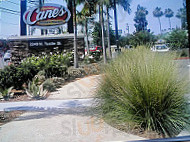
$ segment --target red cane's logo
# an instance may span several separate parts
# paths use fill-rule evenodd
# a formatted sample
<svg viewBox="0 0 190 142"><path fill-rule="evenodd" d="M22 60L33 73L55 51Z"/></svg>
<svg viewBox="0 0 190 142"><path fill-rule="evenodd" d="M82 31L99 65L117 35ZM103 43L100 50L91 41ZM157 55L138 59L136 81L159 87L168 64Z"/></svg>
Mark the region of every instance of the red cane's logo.
<svg viewBox="0 0 190 142"><path fill-rule="evenodd" d="M43 7L39 8L40 7L33 7L25 12L23 16L24 21L27 25L41 28L54 27L56 27L66 23L70 18L71 15L69 10L65 7L61 5L53 4L44 4Z"/></svg>

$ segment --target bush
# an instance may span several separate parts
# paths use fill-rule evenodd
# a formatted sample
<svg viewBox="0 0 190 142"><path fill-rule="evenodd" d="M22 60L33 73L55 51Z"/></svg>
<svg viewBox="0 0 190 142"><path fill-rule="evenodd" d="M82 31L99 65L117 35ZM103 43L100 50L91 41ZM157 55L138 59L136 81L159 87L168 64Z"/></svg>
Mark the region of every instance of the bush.
<svg viewBox="0 0 190 142"><path fill-rule="evenodd" d="M56 86L53 81L53 79L47 79L43 84L43 88L49 92L52 92L56 90Z"/></svg>
<svg viewBox="0 0 190 142"><path fill-rule="evenodd" d="M31 57L22 62L26 64L31 64L35 65L38 70L44 70L46 78L55 77L64 77L66 74L67 67L71 66L73 58L71 53L66 53L68 54L60 54L46 55L39 57Z"/></svg>
<svg viewBox="0 0 190 142"><path fill-rule="evenodd" d="M16 89L22 89L22 85L25 83L27 83L32 80L37 73L42 70L43 70L44 73L43 74L44 76L42 76L37 75L36 77L43 81L45 75L46 78L53 77L65 77L67 74L67 67L71 66L72 64L73 57L71 53L66 53L68 54L60 54L46 55L39 57L30 57L22 61L22 62L20 65L16 66L11 65L6 67L2 70L0 70L0 89L2 89L3 90L12 86ZM38 77L42 77L41 79Z"/></svg>
<svg viewBox="0 0 190 142"><path fill-rule="evenodd" d="M80 68L76 68L70 67L68 70L68 75L70 79L73 79L82 77L86 74L85 73L84 69Z"/></svg>
<svg viewBox="0 0 190 142"><path fill-rule="evenodd" d="M38 85L36 81L35 83L36 80L31 81L33 82L30 81L28 84L28 88L26 88L26 92L29 97L37 99L43 99L47 97L47 95L48 91L43 88L43 85Z"/></svg>
<svg viewBox="0 0 190 142"><path fill-rule="evenodd" d="M57 87L55 88L59 88L65 83L65 79L63 78L58 77L54 77L52 78L54 85Z"/></svg>
<svg viewBox="0 0 190 142"><path fill-rule="evenodd" d="M165 37L166 42L169 43L170 48L174 50L183 48L187 48L188 46L188 36L187 31L179 29L175 29L177 30L174 30L170 33L169 34L167 37Z"/></svg>
<svg viewBox="0 0 190 142"><path fill-rule="evenodd" d="M154 34L147 31L139 31L141 32L137 32L132 35L131 34L128 38L129 42L129 45L131 45L135 47L142 45L145 45L149 47L152 47L154 43L155 43L157 39L155 35Z"/></svg>
<svg viewBox="0 0 190 142"><path fill-rule="evenodd" d="M188 51L184 49L183 49L180 56L183 57L188 57Z"/></svg>
<svg viewBox="0 0 190 142"><path fill-rule="evenodd" d="M142 47L137 49L127 51L122 54L115 60L106 66L102 81L100 85L100 88L97 94L100 99L101 97L100 107L102 110L102 114L104 118L112 121L116 121L120 124L125 124L134 128L138 127L144 130L151 130L156 132L165 136L175 136L180 133L183 128L189 123L187 115L189 114L185 111L187 106L187 102L184 95L187 91L187 87L188 83L184 78L179 77L178 69L174 60L175 56L170 54L164 54L154 53Z"/></svg>
<svg viewBox="0 0 190 142"><path fill-rule="evenodd" d="M84 65L80 67L84 70L84 71L86 75L96 75L101 73L101 63L91 63L93 64Z"/></svg>
<svg viewBox="0 0 190 142"><path fill-rule="evenodd" d="M13 66L13 65L5 67L4 69L0 71L0 87L1 89L5 89L10 87L12 86L17 89L22 89L22 85L30 80L32 80L32 78L36 75L38 71L35 66L29 64L27 65L21 65L17 67Z"/></svg>

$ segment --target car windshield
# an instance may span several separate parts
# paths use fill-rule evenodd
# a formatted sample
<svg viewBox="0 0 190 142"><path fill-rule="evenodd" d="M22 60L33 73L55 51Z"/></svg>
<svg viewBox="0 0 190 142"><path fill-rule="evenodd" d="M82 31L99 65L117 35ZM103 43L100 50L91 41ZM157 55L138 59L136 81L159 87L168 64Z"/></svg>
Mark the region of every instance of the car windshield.
<svg viewBox="0 0 190 142"><path fill-rule="evenodd" d="M98 51L99 50L103 49L101 47L97 47Z"/></svg>
<svg viewBox="0 0 190 142"><path fill-rule="evenodd" d="M11 54L9 53L5 53L4 58L11 57Z"/></svg>
<svg viewBox="0 0 190 142"><path fill-rule="evenodd" d="M157 51L158 50L166 49L168 48L164 45L160 46L156 46Z"/></svg>

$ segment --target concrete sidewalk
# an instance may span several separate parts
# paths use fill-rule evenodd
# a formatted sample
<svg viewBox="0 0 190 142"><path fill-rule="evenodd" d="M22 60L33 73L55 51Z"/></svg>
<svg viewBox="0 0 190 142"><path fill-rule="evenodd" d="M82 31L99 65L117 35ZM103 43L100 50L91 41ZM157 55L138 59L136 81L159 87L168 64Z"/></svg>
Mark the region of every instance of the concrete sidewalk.
<svg viewBox="0 0 190 142"><path fill-rule="evenodd" d="M145 139L134 135L125 133L114 128L105 123L103 120L97 118L91 108L94 102L93 95L95 92L97 86L97 82L100 78L100 76L92 76L84 78L75 81L68 84L59 89L58 92L54 92L48 99L50 100L36 101L26 102L4 103L0 103L0 110L13 110L17 109L22 110L32 110L29 112L25 113L15 120L0 127L0 142L91 142L114 141L123 141L140 140ZM68 94L69 91L73 93Z"/></svg>
<svg viewBox="0 0 190 142"><path fill-rule="evenodd" d="M63 109L74 108L89 107L93 104L94 100L93 98L89 99L79 99L61 100L46 100L32 101L14 102L4 103L0 103L0 111L11 111L16 110L33 111L45 111L51 109Z"/></svg>

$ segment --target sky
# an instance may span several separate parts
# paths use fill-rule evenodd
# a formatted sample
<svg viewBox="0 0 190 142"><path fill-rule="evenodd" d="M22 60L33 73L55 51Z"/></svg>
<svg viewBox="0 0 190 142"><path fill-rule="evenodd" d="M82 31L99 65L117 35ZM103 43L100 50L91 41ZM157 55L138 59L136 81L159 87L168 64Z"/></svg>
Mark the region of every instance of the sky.
<svg viewBox="0 0 190 142"><path fill-rule="evenodd" d="M162 8L163 12L166 8L171 8L174 12L174 17L171 18L172 29L173 28L180 27L181 23L180 24L180 20L175 17L176 14L178 9L183 7L183 0L132 0L130 4L131 4L131 9L132 11L130 15L126 12L125 12L121 6L117 6L118 24L119 29L122 29L123 34L127 33L126 26L127 28L127 22L129 26L129 32L131 33L135 32L134 21L133 21L137 7L138 3L139 4L144 7L148 10L149 14L147 15L148 27L154 34L158 34L160 33L158 19L154 17L153 16L152 12L157 6ZM19 35L20 31L20 27L19 24L20 18L19 14L20 10L20 0L0 0L0 38L5 38L11 36ZM169 22L168 19L163 16L161 17L162 29L168 30L169 26ZM52 3L61 4L65 6L67 5L62 1L64 0L45 0L46 3ZM5 12L7 11L3 11L2 8L5 8L19 12L17 13L11 14ZM113 18L112 19L111 18L113 30L115 27ZM114 18L113 14L113 10L110 10L110 13L111 17ZM77 10L80 10L82 6L80 5ZM31 6L35 6L33 5L28 4L28 8Z"/></svg>

